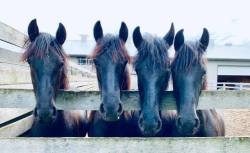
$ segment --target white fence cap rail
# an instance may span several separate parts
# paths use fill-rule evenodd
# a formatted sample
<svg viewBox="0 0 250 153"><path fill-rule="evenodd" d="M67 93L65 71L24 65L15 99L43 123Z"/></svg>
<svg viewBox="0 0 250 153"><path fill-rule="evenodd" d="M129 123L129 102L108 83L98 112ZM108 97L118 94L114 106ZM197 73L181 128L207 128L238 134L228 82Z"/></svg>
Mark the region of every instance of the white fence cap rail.
<svg viewBox="0 0 250 153"><path fill-rule="evenodd" d="M249 137L236 137L232 138L228 137L224 138L220 137L214 138L0 138L1 153L7 153L11 152L20 153L42 153L47 152L52 153L85 153L127 153L249 153L250 139Z"/></svg>

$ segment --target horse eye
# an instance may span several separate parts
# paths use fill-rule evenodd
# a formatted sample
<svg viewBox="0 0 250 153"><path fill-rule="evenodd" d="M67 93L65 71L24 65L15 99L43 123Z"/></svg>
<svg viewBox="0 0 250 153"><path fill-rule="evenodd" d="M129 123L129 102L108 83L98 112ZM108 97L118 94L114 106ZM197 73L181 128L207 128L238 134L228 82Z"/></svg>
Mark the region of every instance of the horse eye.
<svg viewBox="0 0 250 153"><path fill-rule="evenodd" d="M64 63L62 61L59 65L59 69L60 68L64 66Z"/></svg>
<svg viewBox="0 0 250 153"><path fill-rule="evenodd" d="M54 46L54 42L52 41L51 40L50 46L54 47L52 46Z"/></svg>
<svg viewBox="0 0 250 153"><path fill-rule="evenodd" d="M93 59L94 64L97 66L101 65L99 63L96 59L95 59Z"/></svg>
<svg viewBox="0 0 250 153"><path fill-rule="evenodd" d="M206 75L206 70L204 70L203 73L203 75Z"/></svg>
<svg viewBox="0 0 250 153"><path fill-rule="evenodd" d="M138 67L134 68L135 72L138 73L138 68L136 68Z"/></svg>
<svg viewBox="0 0 250 153"><path fill-rule="evenodd" d="M31 62L30 58L28 58L27 61L28 64L32 63Z"/></svg>

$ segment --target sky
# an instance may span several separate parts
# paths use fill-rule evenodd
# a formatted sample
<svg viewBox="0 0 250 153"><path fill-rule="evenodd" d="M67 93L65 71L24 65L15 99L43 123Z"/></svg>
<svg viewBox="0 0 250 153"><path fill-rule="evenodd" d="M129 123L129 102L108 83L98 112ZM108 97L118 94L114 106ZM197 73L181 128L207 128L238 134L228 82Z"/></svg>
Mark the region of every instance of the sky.
<svg viewBox="0 0 250 153"><path fill-rule="evenodd" d="M66 26L68 36L67 40L73 40L80 39L79 34L85 34L89 35L89 39L93 39L93 27L96 21L100 20L103 27L104 33L118 33L120 27L121 21L125 22L129 28L129 34L131 35L135 27L139 25L143 34L145 32L155 34L159 36L164 36L170 27L171 22L174 22L176 32L180 29L184 28L184 33L186 38L199 38L202 32L202 28L205 27L209 30L211 37L217 44L231 43L237 45L246 43L250 44L250 12L248 0L174 0L90 0L42 0L38 1L34 0L6 0L1 2L0 17L0 21L5 23L14 27L22 32L27 33L27 26L32 19L36 18L39 26L40 31L47 32L54 34L60 21Z"/></svg>

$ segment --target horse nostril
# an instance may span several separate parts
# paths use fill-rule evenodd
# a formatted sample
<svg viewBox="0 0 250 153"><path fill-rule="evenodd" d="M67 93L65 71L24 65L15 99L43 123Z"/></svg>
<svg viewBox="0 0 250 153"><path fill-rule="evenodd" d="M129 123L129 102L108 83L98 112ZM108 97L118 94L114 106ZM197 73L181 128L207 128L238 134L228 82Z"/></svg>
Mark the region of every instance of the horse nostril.
<svg viewBox="0 0 250 153"><path fill-rule="evenodd" d="M53 108L52 112L53 110L52 115L53 116L55 117L57 113L57 110L55 106L53 106L52 110Z"/></svg>
<svg viewBox="0 0 250 153"><path fill-rule="evenodd" d="M105 113L104 106L102 102L100 105L100 111L103 115Z"/></svg>
<svg viewBox="0 0 250 153"><path fill-rule="evenodd" d="M158 120L157 122L157 126L156 130L157 130L161 129L162 125L162 124L161 120Z"/></svg>
<svg viewBox="0 0 250 153"><path fill-rule="evenodd" d="M142 117L140 117L139 120L139 126L142 127L143 121Z"/></svg>
<svg viewBox="0 0 250 153"><path fill-rule="evenodd" d="M195 128L198 128L200 126L200 122L198 118L195 118Z"/></svg>
<svg viewBox="0 0 250 153"><path fill-rule="evenodd" d="M119 103L118 113L121 114L123 112L123 108L121 103Z"/></svg>
<svg viewBox="0 0 250 153"><path fill-rule="evenodd" d="M178 117L177 120L177 126L182 126L182 124L181 117Z"/></svg>
<svg viewBox="0 0 250 153"><path fill-rule="evenodd" d="M35 117L38 116L37 109L36 107L34 110L34 115Z"/></svg>

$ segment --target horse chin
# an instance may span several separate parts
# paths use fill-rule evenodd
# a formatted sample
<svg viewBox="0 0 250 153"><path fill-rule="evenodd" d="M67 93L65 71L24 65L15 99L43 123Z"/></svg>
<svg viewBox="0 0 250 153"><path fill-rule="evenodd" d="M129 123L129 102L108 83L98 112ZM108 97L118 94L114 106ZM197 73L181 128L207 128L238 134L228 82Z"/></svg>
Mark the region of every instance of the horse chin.
<svg viewBox="0 0 250 153"><path fill-rule="evenodd" d="M156 135L159 131L142 131L142 129L140 129L143 136L146 137L152 137Z"/></svg>
<svg viewBox="0 0 250 153"><path fill-rule="evenodd" d="M52 124L56 121L56 117L51 117L41 118L37 117L38 122L41 124Z"/></svg>
<svg viewBox="0 0 250 153"><path fill-rule="evenodd" d="M178 132L181 136L190 137L195 136L197 134L198 130L198 128L193 128L192 130L190 129L178 128Z"/></svg>
<svg viewBox="0 0 250 153"><path fill-rule="evenodd" d="M160 133L160 130L152 130L154 129L148 130L150 129L146 130L145 128L141 127L139 127L140 130L142 135L146 137L151 137L155 136L159 131Z"/></svg>

